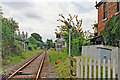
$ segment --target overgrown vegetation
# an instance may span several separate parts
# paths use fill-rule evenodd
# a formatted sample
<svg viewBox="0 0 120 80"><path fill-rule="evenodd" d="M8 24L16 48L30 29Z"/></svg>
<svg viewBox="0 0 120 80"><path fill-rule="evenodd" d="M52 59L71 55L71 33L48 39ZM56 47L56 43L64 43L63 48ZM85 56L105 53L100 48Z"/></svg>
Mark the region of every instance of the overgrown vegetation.
<svg viewBox="0 0 120 80"><path fill-rule="evenodd" d="M68 53L67 55L66 50L65 52L63 48L62 51L56 51L52 48L50 49L49 50L49 58L50 62L54 65L57 71L57 73L59 73L58 79L59 78L65 78L69 77L69 70L68 65L69 67L68 57Z"/></svg>
<svg viewBox="0 0 120 80"><path fill-rule="evenodd" d="M29 50L22 52L21 55L18 56L14 54L13 53L11 57L11 54L7 55L6 54L7 59L3 59L2 64L6 65L6 64L15 62L19 62L30 56L41 52L43 50L38 50L30 51Z"/></svg>
<svg viewBox="0 0 120 80"><path fill-rule="evenodd" d="M106 24L104 30L100 33L103 34L106 42L105 43L106 45L113 46L119 46L119 43L118 45L120 38L120 17L118 16L113 15L112 18L110 18L108 22Z"/></svg>
<svg viewBox="0 0 120 80"><path fill-rule="evenodd" d="M68 18L66 18L61 14L58 15L63 19L56 20L61 22L65 25L56 26L58 27L58 31L56 28L56 32L54 33L59 34L65 39L65 41L67 44L67 52L69 48L68 49L69 43L69 28L68 27L70 23L72 25L71 32L71 54L76 55L81 55L82 46L90 43L86 41L84 35L84 33L81 27L82 23L82 19L80 20L79 20L77 15L72 16L69 14L70 17Z"/></svg>
<svg viewBox="0 0 120 80"><path fill-rule="evenodd" d="M46 41L46 45L49 47L46 49L55 48L55 44L52 39L47 39Z"/></svg>
<svg viewBox="0 0 120 80"><path fill-rule="evenodd" d="M16 43L15 45L15 40L14 35L15 31L19 28L18 23L14 20L12 19L14 18L9 19L5 18L1 18L2 24L2 58L6 58L6 55L10 55L11 53L17 55L21 54L16 52L18 51L17 50L19 49L17 45Z"/></svg>

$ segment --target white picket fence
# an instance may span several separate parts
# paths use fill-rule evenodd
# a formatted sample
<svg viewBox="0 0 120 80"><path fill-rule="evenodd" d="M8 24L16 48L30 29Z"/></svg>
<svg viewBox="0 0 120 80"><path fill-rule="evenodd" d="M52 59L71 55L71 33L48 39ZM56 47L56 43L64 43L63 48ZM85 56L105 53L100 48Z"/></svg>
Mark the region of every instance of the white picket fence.
<svg viewBox="0 0 120 80"><path fill-rule="evenodd" d="M118 74L117 68L118 64L117 66L115 59L113 62L113 65L111 65L111 63L110 58L107 62L107 64L104 58L102 63L100 59L98 62L94 59L93 61L90 57L89 61L86 57L84 62L83 59L84 58L81 58L77 57L76 62L76 77L79 78L110 78L108 79L112 78L115 79L117 74Z"/></svg>

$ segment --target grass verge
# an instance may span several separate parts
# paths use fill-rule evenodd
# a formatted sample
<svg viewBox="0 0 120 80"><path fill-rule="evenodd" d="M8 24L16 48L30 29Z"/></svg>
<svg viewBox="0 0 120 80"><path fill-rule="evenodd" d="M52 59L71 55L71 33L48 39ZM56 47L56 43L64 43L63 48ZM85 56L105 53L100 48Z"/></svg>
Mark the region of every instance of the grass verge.
<svg viewBox="0 0 120 80"><path fill-rule="evenodd" d="M55 66L57 74L58 72L59 74L60 75L56 78L68 78L69 76L69 63L68 54L64 51L58 51L60 52L53 50L55 49L50 49L49 52L49 59L51 63ZM55 64L56 61L57 64Z"/></svg>
<svg viewBox="0 0 120 80"><path fill-rule="evenodd" d="M30 56L31 56L38 53L42 51L43 50L37 50L31 51L27 50L23 52L22 51L21 55L17 56L18 55L14 55L10 56L12 55L7 55L6 58L8 59L2 59L2 62L3 66L4 67L0 68L0 71L4 70L8 67L3 65L6 65L10 63L14 63L19 62L29 57Z"/></svg>

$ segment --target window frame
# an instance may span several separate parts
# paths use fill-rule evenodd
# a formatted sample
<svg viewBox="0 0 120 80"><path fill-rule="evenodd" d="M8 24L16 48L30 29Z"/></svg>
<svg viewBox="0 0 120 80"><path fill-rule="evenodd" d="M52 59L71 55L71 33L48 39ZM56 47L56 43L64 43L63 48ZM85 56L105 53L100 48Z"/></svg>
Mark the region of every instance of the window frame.
<svg viewBox="0 0 120 80"><path fill-rule="evenodd" d="M107 17L107 2L104 2L103 11L103 19L106 19Z"/></svg>
<svg viewBox="0 0 120 80"><path fill-rule="evenodd" d="M120 1L118 0L117 1L117 12L114 14L117 15L120 13Z"/></svg>
<svg viewBox="0 0 120 80"><path fill-rule="evenodd" d="M119 13L120 9L120 1L118 0L117 5L117 10Z"/></svg>

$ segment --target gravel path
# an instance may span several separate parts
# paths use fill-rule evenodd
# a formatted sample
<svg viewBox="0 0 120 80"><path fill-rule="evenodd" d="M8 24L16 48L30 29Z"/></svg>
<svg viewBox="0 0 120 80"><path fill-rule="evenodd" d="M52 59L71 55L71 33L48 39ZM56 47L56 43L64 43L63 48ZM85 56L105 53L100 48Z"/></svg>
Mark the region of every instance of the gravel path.
<svg viewBox="0 0 120 80"><path fill-rule="evenodd" d="M47 52L46 58L44 64L41 74L41 77L44 78L55 78L59 75L56 73L56 70L54 66L55 65L53 65L50 63L48 55L50 53Z"/></svg>

